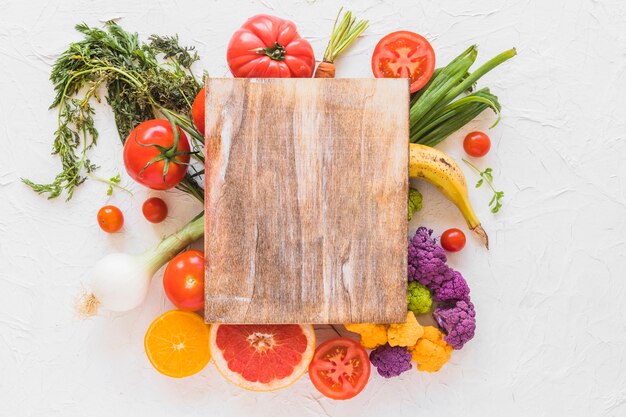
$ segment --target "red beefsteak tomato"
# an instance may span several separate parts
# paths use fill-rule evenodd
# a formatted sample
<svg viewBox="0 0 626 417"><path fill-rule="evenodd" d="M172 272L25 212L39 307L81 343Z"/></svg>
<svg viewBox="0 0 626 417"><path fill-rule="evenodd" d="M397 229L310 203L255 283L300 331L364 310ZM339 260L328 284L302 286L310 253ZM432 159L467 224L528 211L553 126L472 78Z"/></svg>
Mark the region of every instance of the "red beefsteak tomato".
<svg viewBox="0 0 626 417"><path fill-rule="evenodd" d="M233 35L227 48L227 62L234 77L249 78L307 78L312 76L315 66L315 59L313 50L309 42L299 36L295 23L273 16L261 14L249 18Z"/></svg>

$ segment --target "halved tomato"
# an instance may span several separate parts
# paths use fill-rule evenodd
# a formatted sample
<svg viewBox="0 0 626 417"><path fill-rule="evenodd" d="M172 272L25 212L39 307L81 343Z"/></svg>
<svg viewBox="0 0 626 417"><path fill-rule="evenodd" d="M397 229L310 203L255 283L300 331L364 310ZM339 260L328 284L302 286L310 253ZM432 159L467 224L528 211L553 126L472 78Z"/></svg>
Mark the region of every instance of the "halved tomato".
<svg viewBox="0 0 626 417"><path fill-rule="evenodd" d="M407 31L397 31L384 36L375 47L371 62L373 74L377 78L410 78L410 93L416 92L428 83L434 72L435 66L435 53L430 43L421 35Z"/></svg>
<svg viewBox="0 0 626 417"><path fill-rule="evenodd" d="M327 397L338 400L344 400L352 398L361 392L369 380L370 372L370 364L367 352L358 342L348 338L335 338L322 343L316 350L309 368L309 376L315 388Z"/></svg>

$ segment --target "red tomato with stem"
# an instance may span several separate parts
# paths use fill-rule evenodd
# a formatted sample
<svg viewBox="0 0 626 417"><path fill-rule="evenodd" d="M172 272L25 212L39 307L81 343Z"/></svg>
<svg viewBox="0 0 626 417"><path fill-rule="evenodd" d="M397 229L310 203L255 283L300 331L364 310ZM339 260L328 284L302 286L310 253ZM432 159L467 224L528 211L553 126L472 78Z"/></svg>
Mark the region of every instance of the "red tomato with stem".
<svg viewBox="0 0 626 417"><path fill-rule="evenodd" d="M466 237L464 233L459 229L455 228L451 228L443 232L441 239L441 245L446 251L451 252L457 252L463 249L466 243Z"/></svg>
<svg viewBox="0 0 626 417"><path fill-rule="evenodd" d="M196 250L189 250L179 254L172 259L167 266L163 278L163 283L165 292L169 300L178 308L183 310L194 311L203 309L204 305L204 278L205 266L203 253Z"/></svg>
<svg viewBox="0 0 626 417"><path fill-rule="evenodd" d="M474 131L467 134L463 142L463 146L466 153L471 156L476 157L481 157L486 155L489 151L491 146L491 142L489 136L483 132L478 131Z"/></svg>
<svg viewBox="0 0 626 417"><path fill-rule="evenodd" d="M108 205L103 207L98 211L97 216L98 224L102 230L108 233L114 233L118 231L122 228L124 222L124 218L122 212L118 207L112 205Z"/></svg>
<svg viewBox="0 0 626 417"><path fill-rule="evenodd" d="M329 340L321 344L316 350L309 367L309 376L315 388L328 398L339 400L344 400L352 398L361 392L369 380L370 372L370 364L367 352L357 341L342 337Z"/></svg>
<svg viewBox="0 0 626 417"><path fill-rule="evenodd" d="M435 53L430 43L422 35L407 31L396 31L388 34L379 41L374 50L371 62L373 74L377 78L409 78L411 94L415 92L428 83L435 70Z"/></svg>
<svg viewBox="0 0 626 417"><path fill-rule="evenodd" d="M205 129L205 87L203 87L197 95L194 100L192 106L192 119L195 126L204 137Z"/></svg>
<svg viewBox="0 0 626 417"><path fill-rule="evenodd" d="M273 16L261 14L250 18L232 36L227 49L227 62L234 77L251 78L308 78L312 76L315 66L315 59L313 50L309 42L299 36L295 23Z"/></svg>
<svg viewBox="0 0 626 417"><path fill-rule="evenodd" d="M143 203L142 208L142 212L144 216L149 222L154 223L159 223L163 221L167 216L168 212L168 208L165 202L161 198L153 197L148 199Z"/></svg>
<svg viewBox="0 0 626 417"><path fill-rule="evenodd" d="M168 120L156 119L143 122L131 131L125 142L123 155L125 168L128 173L134 180L147 187L158 190L165 190L174 187L182 181L185 175L190 158L190 146L187 137L183 131L177 127L178 139L175 134L171 124Z"/></svg>

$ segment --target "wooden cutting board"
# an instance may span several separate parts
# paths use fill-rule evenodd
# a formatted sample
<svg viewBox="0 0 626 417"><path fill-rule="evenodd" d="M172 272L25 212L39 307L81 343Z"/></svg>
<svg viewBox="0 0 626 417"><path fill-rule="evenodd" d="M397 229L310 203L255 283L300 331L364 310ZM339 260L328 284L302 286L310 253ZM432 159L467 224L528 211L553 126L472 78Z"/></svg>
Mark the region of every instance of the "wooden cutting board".
<svg viewBox="0 0 626 417"><path fill-rule="evenodd" d="M408 119L409 87L406 79L206 79L206 98L205 251L206 257L205 320L210 323L396 323L404 320L406 311L408 152Z"/></svg>

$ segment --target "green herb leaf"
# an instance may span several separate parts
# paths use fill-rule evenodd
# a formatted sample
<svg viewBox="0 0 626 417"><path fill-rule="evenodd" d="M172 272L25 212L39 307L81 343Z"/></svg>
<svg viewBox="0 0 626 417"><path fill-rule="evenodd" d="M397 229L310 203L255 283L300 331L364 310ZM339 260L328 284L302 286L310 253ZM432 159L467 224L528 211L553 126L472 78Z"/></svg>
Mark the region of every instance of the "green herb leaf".
<svg viewBox="0 0 626 417"><path fill-rule="evenodd" d="M119 173L116 176L110 177L108 181L109 183L107 190L107 195L110 196L113 194L113 187L115 184L119 184L121 180L121 177Z"/></svg>
<svg viewBox="0 0 626 417"><path fill-rule="evenodd" d="M114 188L116 188L124 191L131 195L132 195L132 192L126 188L120 185L121 177L119 173L114 176L107 179L97 176L93 174L88 174L89 178L108 185L106 193L109 197L113 194Z"/></svg>
<svg viewBox="0 0 626 417"><path fill-rule="evenodd" d="M493 181L492 168L487 168L482 171L476 166L465 159L462 160L480 176L480 177L475 186L475 188L479 188L483 183L487 183L493 192L494 193L491 199L487 205L491 208L491 212L495 214L499 211L503 204L502 201L504 197L504 191L497 191L493 185Z"/></svg>

